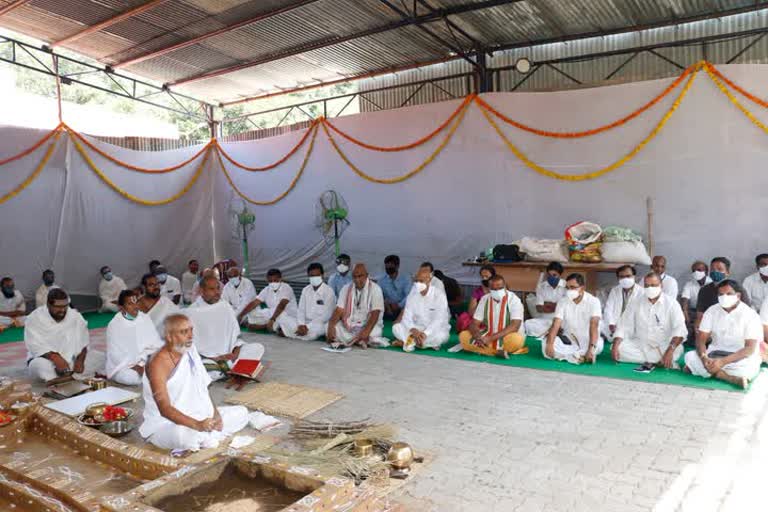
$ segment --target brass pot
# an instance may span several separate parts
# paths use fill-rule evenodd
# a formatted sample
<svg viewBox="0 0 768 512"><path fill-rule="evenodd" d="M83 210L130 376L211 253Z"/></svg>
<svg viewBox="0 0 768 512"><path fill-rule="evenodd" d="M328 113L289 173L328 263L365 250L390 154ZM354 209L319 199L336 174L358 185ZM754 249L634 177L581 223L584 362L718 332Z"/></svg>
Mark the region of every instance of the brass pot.
<svg viewBox="0 0 768 512"><path fill-rule="evenodd" d="M103 415L103 413L108 404L103 402L97 402L91 404L86 407L85 411L86 415L94 417Z"/></svg>
<svg viewBox="0 0 768 512"><path fill-rule="evenodd" d="M386 461L389 462L392 467L398 469L405 469L410 468L414 460L414 456L413 449L406 443L398 442L393 444L392 445L387 454Z"/></svg>
<svg viewBox="0 0 768 512"><path fill-rule="evenodd" d="M17 416L22 416L28 413L32 407L32 403L22 402L17 402L10 406L10 410Z"/></svg>
<svg viewBox="0 0 768 512"><path fill-rule="evenodd" d="M360 439L353 442L353 454L358 457L366 457L372 455L374 447L372 441L367 439Z"/></svg>
<svg viewBox="0 0 768 512"><path fill-rule="evenodd" d="M104 389L107 387L107 383L106 379L93 377L95 378L88 379L86 382L94 391Z"/></svg>

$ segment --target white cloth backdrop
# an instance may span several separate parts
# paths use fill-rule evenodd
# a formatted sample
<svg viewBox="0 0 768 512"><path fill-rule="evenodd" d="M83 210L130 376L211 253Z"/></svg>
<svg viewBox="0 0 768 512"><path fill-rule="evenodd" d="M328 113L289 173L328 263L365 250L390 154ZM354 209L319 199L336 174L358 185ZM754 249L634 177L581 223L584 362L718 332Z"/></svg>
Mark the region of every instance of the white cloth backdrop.
<svg viewBox="0 0 768 512"><path fill-rule="evenodd" d="M386 253L400 254L404 271L411 272L426 258L451 275L469 278L460 262L490 246L526 236L560 238L566 226L581 219L628 226L646 235L646 197L654 199L656 253L668 256L670 272L684 278L692 261L722 254L732 258L738 278L754 271L753 255L768 251L766 212L768 136L751 123L700 73L688 96L662 132L629 165L596 180L572 183L549 179L526 168L509 152L475 106L470 107L464 122L441 155L419 175L401 184L385 185L364 181L347 168L320 131L310 163L293 192L275 206L251 206L257 218L250 240L252 271L260 278L269 267L280 267L289 278L303 277L309 261L333 262L332 247L322 245L319 231L314 227L315 203L323 190L336 189L349 203L351 225L342 239L342 250L380 272ZM96 290L98 266L108 264L133 283L151 258L163 259L177 275L191 256L207 263L226 256L241 260L229 210L241 205L215 164L184 199L165 207L145 207L128 202L99 181L69 145L59 150L38 180L19 196L0 206L0 273L13 274L26 295L38 285L42 269L53 264L62 284L80 293ZM610 122L641 106L672 81L659 80L581 90L545 93L502 93L483 95L486 100L511 117L546 130L582 130ZM506 134L536 162L564 173L590 172L622 157L651 131L681 89L676 90L658 106L622 127L596 136L574 140L543 138L503 125ZM333 119L339 127L368 142L381 145L405 144L429 132L459 104L455 101ZM420 148L395 154L367 151L336 136L345 153L366 172L378 177L393 177L413 168L433 151L441 137ZM256 200L272 199L286 189L303 159L304 147L285 164L269 172L246 172L227 164L238 186ZM124 188L142 197L162 198L177 190L194 169L158 176L147 176L116 168L97 156L99 165ZM284 155L302 136L300 132L264 140L227 144L226 149L241 163L263 166ZM768 67L752 65L721 66L723 72L760 97L765 95ZM199 148L162 153L141 153L103 145L109 153L153 168L182 160ZM0 194L13 188L40 158L40 153L0 169ZM12 154L39 137L39 132L4 127L0 155ZM768 114L744 100L760 119L768 123Z"/></svg>

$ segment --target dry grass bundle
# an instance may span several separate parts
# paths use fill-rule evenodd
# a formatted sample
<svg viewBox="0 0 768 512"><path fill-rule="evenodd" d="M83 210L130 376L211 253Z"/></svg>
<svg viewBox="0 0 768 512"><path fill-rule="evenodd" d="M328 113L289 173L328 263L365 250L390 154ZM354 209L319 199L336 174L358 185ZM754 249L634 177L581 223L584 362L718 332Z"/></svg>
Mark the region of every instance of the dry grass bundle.
<svg viewBox="0 0 768 512"><path fill-rule="evenodd" d="M398 434L398 429L394 425L388 424L381 424L372 426L353 434L347 434L343 433L338 435L329 441L325 437L317 438L307 438L303 439L303 444L309 448L317 451L323 448L326 450L341 446L350 447L355 441L366 439L371 440L384 454Z"/></svg>
<svg viewBox="0 0 768 512"><path fill-rule="evenodd" d="M292 466L299 466L312 468L326 475L339 475L351 478L358 484L365 480L378 485L387 485L390 466L379 457L356 458L350 454L351 444L346 446L321 452L289 452L276 449L270 449L260 453L268 455L277 461Z"/></svg>
<svg viewBox="0 0 768 512"><path fill-rule="evenodd" d="M296 422L291 432L293 436L301 438L316 438L320 437L333 438L340 434L355 434L373 426L368 417L364 419L357 421L338 422L328 421L319 422L307 420L301 420Z"/></svg>

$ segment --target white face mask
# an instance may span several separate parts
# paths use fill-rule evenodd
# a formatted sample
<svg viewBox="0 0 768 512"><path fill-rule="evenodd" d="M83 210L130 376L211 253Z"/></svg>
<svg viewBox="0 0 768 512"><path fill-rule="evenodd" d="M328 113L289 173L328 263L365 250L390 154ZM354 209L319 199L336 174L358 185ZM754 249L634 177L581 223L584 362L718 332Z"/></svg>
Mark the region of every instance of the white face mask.
<svg viewBox="0 0 768 512"><path fill-rule="evenodd" d="M718 295L718 302L721 307L725 309L729 309L737 304L739 299L736 295Z"/></svg>
<svg viewBox="0 0 768 512"><path fill-rule="evenodd" d="M322 276L310 276L309 279L310 284L314 287L318 287L322 284L323 280Z"/></svg>
<svg viewBox="0 0 768 512"><path fill-rule="evenodd" d="M570 300L575 301L579 298L580 294L580 290L576 289L569 289L566 291L566 295Z"/></svg>
<svg viewBox="0 0 768 512"><path fill-rule="evenodd" d="M692 271L692 276L695 281L700 281L705 278L706 274L704 271L694 271L693 273Z"/></svg>
<svg viewBox="0 0 768 512"><path fill-rule="evenodd" d="M645 296L649 299L653 300L659 297L662 291L661 287L655 286L645 287L644 290Z"/></svg>
<svg viewBox="0 0 768 512"><path fill-rule="evenodd" d="M635 281L634 278L630 277L626 277L619 279L619 283L622 288L626 290L631 288L635 285Z"/></svg>
<svg viewBox="0 0 768 512"><path fill-rule="evenodd" d="M349 268L347 265L343 264L340 264L336 266L338 272L343 274L347 272L348 272Z"/></svg>
<svg viewBox="0 0 768 512"><path fill-rule="evenodd" d="M768 265L760 267L759 268L759 273L763 276L768 277Z"/></svg>
<svg viewBox="0 0 768 512"><path fill-rule="evenodd" d="M427 285L425 283L419 282L415 282L413 286L414 290L419 293L423 292L427 289Z"/></svg>
<svg viewBox="0 0 768 512"><path fill-rule="evenodd" d="M230 278L230 282L234 285L232 286L238 287L240 283L241 280L240 277L232 277L234 278Z"/></svg>
<svg viewBox="0 0 768 512"><path fill-rule="evenodd" d="M499 301L503 299L507 293L507 291L503 289L499 289L501 290L491 290L491 295L494 300Z"/></svg>
<svg viewBox="0 0 768 512"><path fill-rule="evenodd" d="M274 292L278 291L279 287L280 289L281 283L279 282L270 282L269 285L270 289Z"/></svg>

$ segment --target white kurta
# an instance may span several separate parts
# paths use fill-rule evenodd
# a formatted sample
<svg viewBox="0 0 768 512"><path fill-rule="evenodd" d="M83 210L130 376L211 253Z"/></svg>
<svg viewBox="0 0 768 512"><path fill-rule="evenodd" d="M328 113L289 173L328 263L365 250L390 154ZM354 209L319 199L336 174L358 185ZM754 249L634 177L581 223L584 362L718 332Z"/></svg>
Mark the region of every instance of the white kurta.
<svg viewBox="0 0 768 512"><path fill-rule="evenodd" d="M641 298L632 302L627 308L618 323L614 338L622 338L619 348L619 361L637 363L659 363L668 348L673 337L687 338L687 330L682 309L677 301L662 293L654 304L646 298ZM681 343L675 351L673 360L677 361L684 351Z"/></svg>
<svg viewBox="0 0 768 512"><path fill-rule="evenodd" d="M175 296L182 294L182 290L181 283L178 278L171 275L167 275L166 281L161 286L161 295L166 297L172 301Z"/></svg>
<svg viewBox="0 0 768 512"><path fill-rule="evenodd" d="M161 295L159 299L147 313L155 326L156 330L162 339L164 336L164 322L167 317L172 314L180 313L181 311L179 307L169 299L166 297Z"/></svg>
<svg viewBox="0 0 768 512"><path fill-rule="evenodd" d="M445 286L443 282L438 278L433 276L431 279L430 284L430 288L434 287L436 289L441 290L445 295Z"/></svg>
<svg viewBox="0 0 768 512"><path fill-rule="evenodd" d="M763 281L761 274L757 272L746 277L743 282L743 287L747 293L752 308L759 311L760 307L768 296L768 281Z"/></svg>
<svg viewBox="0 0 768 512"><path fill-rule="evenodd" d="M201 432L174 423L162 416L156 402L146 372L143 379L143 397L145 405L142 424L139 429L140 435L147 441L163 449L176 450L195 450L217 447L220 441L244 428L248 420L248 410L242 406L220 407L219 411L223 424L223 431ZM169 398L172 406L184 414L198 421L214 417L214 408L208 389L211 380L206 371L199 354L193 346L180 360L166 383Z"/></svg>
<svg viewBox="0 0 768 512"><path fill-rule="evenodd" d="M627 293L619 284L611 289L605 304L603 315L603 334L609 340L613 338L609 328L610 325L617 325L623 312L629 305L631 301L637 298L644 298L643 288L637 282Z"/></svg>
<svg viewBox="0 0 768 512"><path fill-rule="evenodd" d="M312 285L307 285L302 291L295 317L283 313L276 322L284 334L290 338L306 340L315 340L324 335L327 329L327 325L336 307L336 298L332 288L323 282L316 290ZM305 324L308 328L308 333L303 336L296 335L296 328Z"/></svg>
<svg viewBox="0 0 768 512"><path fill-rule="evenodd" d="M588 352L590 341L590 323L592 318L602 318L599 299L585 291L581 301L577 304L566 296L558 302L555 313L555 317L561 320L561 328L564 335L571 343L567 344L560 336L556 336L554 342L554 359L575 363ZM594 352L596 356L602 352L604 343L599 334ZM549 358L546 353L546 343L542 343L542 350L544 357Z"/></svg>
<svg viewBox="0 0 768 512"><path fill-rule="evenodd" d="M662 280L662 292L673 300L677 300L679 293L679 286L677 280L673 277L667 274L665 274Z"/></svg>
<svg viewBox="0 0 768 512"><path fill-rule="evenodd" d="M24 331L24 341L28 352L29 372L32 377L46 381L53 379L57 377L53 363L41 357L50 352L58 353L69 365L72 370L76 358L89 343L89 334L86 321L78 311L70 308L61 322L56 322L49 313L47 305L34 310L28 317Z"/></svg>
<svg viewBox="0 0 768 512"><path fill-rule="evenodd" d="M50 287L44 284L42 284L37 290L35 296L36 304L36 308L47 304L48 292L52 289L60 287L55 284L51 285Z"/></svg>
<svg viewBox="0 0 768 512"><path fill-rule="evenodd" d="M261 325L267 324L272 317L278 305L282 300L287 299L288 303L280 315L286 314L292 317L296 317L298 307L293 289L286 282L281 282L277 290L273 291L269 285L262 289L257 298L268 307L264 308L257 308L251 311L248 315L248 321L250 324ZM278 327L277 321L279 317L275 319L274 330Z"/></svg>
<svg viewBox="0 0 768 512"><path fill-rule="evenodd" d="M102 278L99 284L99 296L101 300L100 312L108 311L117 312L118 310L117 302L120 292L126 289L127 287L124 281L120 278L115 276L109 281Z"/></svg>
<svg viewBox="0 0 768 512"><path fill-rule="evenodd" d="M222 291L222 299L229 303L235 312L236 316L239 316L242 310L257 297L256 291L254 285L249 279L241 277L241 281L237 287L234 285L232 280L228 281Z"/></svg>
<svg viewBox="0 0 768 512"><path fill-rule="evenodd" d="M357 289L353 281L342 288L337 300L337 307L344 310L344 314L336 326L336 337L339 342L345 344L351 343L355 336L360 332L367 322L371 311L379 311L378 319L371 331L369 338L373 343L382 345L388 344L388 340L382 337L383 327L384 302L382 290L377 284L369 279L362 290Z"/></svg>
<svg viewBox="0 0 768 512"><path fill-rule="evenodd" d="M535 301L532 308L529 307L529 312L533 318L525 321L525 329L529 336L541 337L546 335L550 328L554 317L554 313L541 313L536 310L534 306L542 306L546 303L552 303L557 304L565 295L566 290L565 285L565 281L561 279L556 287L553 288L545 279L539 281L536 288Z"/></svg>
<svg viewBox="0 0 768 512"><path fill-rule="evenodd" d="M200 296L185 312L192 322L194 330L194 344L203 358L211 358L231 353L237 347L244 344L240 337L240 328L233 309L227 302L220 300L214 304L208 304Z"/></svg>
<svg viewBox="0 0 768 512"><path fill-rule="evenodd" d="M760 318L763 325L768 326L768 296L763 302L763 303L760 309Z"/></svg>
<svg viewBox="0 0 768 512"><path fill-rule="evenodd" d="M108 324L106 332L106 361L105 370L108 378L125 385L141 385L141 377L132 368L136 366L144 366L151 355L162 347L163 343L150 317L141 311L135 320L129 320L120 312Z"/></svg>
<svg viewBox="0 0 768 512"><path fill-rule="evenodd" d="M751 379L755 377L759 371L761 363L760 344L763 339L763 328L759 315L752 309L741 301L736 308L728 313L718 303L712 306L704 313L698 332L709 333L712 341L707 349L707 354L716 351L733 353L743 349L747 339L758 340L752 354L736 362L728 364L722 367L722 371L734 377L744 377ZM690 351L685 354L685 364L693 374L706 378L712 377L695 351Z"/></svg>
<svg viewBox="0 0 768 512"><path fill-rule="evenodd" d="M681 294L681 298L688 300L688 310L693 309L695 311L698 300L698 295L700 290L703 285L697 281L692 279L685 283ZM710 284L712 281L710 277L706 275L704 285Z"/></svg>
<svg viewBox="0 0 768 512"><path fill-rule="evenodd" d="M193 294L194 287L197 282L197 275L188 271L187 271L182 274L181 282L182 292L182 298L185 304L190 304L194 301Z"/></svg>
<svg viewBox="0 0 768 512"><path fill-rule="evenodd" d="M0 312L5 312L10 313L19 311L23 313L26 309L25 299L19 290L15 289L13 297L7 298L4 294L0 293ZM19 316L15 318L0 316L0 325L9 326L13 324L15 319L16 325L23 325L25 321L25 316Z"/></svg>
<svg viewBox="0 0 768 512"><path fill-rule="evenodd" d="M409 338L411 329L417 329L425 334L424 348L432 348L439 349L442 344L448 341L450 334L450 315L446 296L444 292L430 286L425 295L414 291L407 297L401 321L393 326L393 333L395 338L404 342Z"/></svg>

